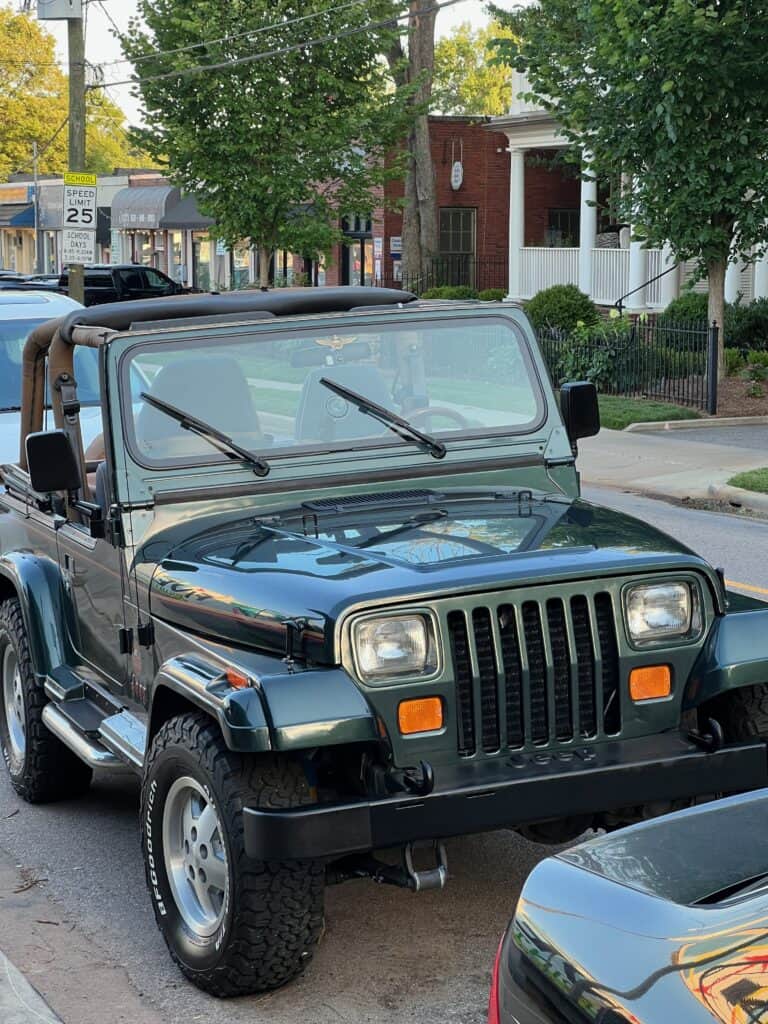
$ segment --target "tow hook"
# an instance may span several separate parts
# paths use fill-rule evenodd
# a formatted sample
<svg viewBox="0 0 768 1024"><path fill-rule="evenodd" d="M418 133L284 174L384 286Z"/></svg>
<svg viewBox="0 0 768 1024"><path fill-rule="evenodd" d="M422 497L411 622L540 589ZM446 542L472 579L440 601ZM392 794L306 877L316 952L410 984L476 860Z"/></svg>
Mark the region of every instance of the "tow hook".
<svg viewBox="0 0 768 1024"><path fill-rule="evenodd" d="M417 870L414 866L413 859L414 843L410 843L405 846L403 853L404 866L409 878L409 887L418 892L433 889L444 889L448 879L447 855L444 843L436 839L431 845L435 856L435 866L425 870Z"/></svg>
<svg viewBox="0 0 768 1024"><path fill-rule="evenodd" d="M417 869L414 865L414 848L421 844L409 843L402 850L402 865L391 865L380 861L371 855L355 855L344 858L328 868L327 879L328 884L337 884L351 879L368 878L378 884L393 885L416 892L445 888L448 879L447 856L443 841L435 841L427 844L434 850L435 865L425 869Z"/></svg>
<svg viewBox="0 0 768 1024"><path fill-rule="evenodd" d="M722 727L718 721L710 717L707 721L708 732L703 733L692 731L688 733L688 738L703 750L709 753L714 753L721 749L724 745L724 735Z"/></svg>

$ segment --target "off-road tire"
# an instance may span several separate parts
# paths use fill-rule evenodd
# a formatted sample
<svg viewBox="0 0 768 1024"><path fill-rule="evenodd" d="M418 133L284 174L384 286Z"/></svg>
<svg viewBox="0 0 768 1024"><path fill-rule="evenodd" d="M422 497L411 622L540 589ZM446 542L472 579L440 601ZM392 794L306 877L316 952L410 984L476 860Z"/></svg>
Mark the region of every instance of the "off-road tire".
<svg viewBox="0 0 768 1024"><path fill-rule="evenodd" d="M14 651L21 678L25 720L25 749L22 759L15 757L11 745L4 701L0 698L0 748L14 788L23 799L33 804L78 797L86 793L92 778L92 770L44 726L42 718L43 707L49 702L42 684L33 672L28 641L18 600L10 599L0 604L0 674L2 674L6 648L9 644ZM0 677L0 694L4 682Z"/></svg>
<svg viewBox="0 0 768 1024"><path fill-rule="evenodd" d="M758 739L768 740L768 684L740 688L721 696L713 710L713 715L721 724L727 741L748 741Z"/></svg>
<svg viewBox="0 0 768 1024"><path fill-rule="evenodd" d="M190 712L167 721L154 737L146 762L141 799L141 830L147 880L158 926L173 958L185 976L198 987L218 997L239 996L278 988L301 973L310 961L322 930L325 871L322 862L307 860L263 862L248 858L244 850L243 807L286 808L314 802L300 764L280 755L240 755L228 750L217 724L203 712ZM165 860L163 826L165 801L175 781L186 776L202 784L221 824L229 874L230 898L224 902L223 919L215 933L203 939L187 926L174 898Z"/></svg>

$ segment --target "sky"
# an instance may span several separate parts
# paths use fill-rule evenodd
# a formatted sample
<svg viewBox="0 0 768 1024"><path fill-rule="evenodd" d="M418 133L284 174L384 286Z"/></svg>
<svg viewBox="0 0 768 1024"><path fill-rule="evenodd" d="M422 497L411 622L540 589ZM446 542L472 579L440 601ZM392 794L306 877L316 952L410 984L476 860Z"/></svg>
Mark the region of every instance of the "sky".
<svg viewBox="0 0 768 1024"><path fill-rule="evenodd" d="M86 55L88 60L95 64L119 59L122 55L119 43L112 33L112 21L121 31L127 27L129 19L137 14L138 0L85 0L84 6L87 14L86 27ZM439 11L437 18L437 36L445 35L464 21L470 21L474 27L479 27L489 20L485 10L485 0L461 0L453 6ZM131 86L108 86L108 94L125 112L129 121L135 123L138 119L139 104L131 95ZM66 22L48 21L46 25L56 37L58 57L66 60ZM126 71L130 72L129 65L121 64L108 67L105 73L105 82L114 81L128 77ZM511 6L502 0L501 6Z"/></svg>

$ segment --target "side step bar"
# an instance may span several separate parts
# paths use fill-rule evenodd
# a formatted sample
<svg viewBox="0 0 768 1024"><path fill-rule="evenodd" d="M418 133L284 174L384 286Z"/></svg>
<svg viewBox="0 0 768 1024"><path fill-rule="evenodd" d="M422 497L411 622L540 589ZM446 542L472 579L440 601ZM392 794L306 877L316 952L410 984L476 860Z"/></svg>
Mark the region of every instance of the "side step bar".
<svg viewBox="0 0 768 1024"><path fill-rule="evenodd" d="M78 732L68 719L54 706L54 705L49 703L43 708L42 719L47 728L53 733L83 761L93 768L103 768L113 771L124 772L134 770L98 742Z"/></svg>

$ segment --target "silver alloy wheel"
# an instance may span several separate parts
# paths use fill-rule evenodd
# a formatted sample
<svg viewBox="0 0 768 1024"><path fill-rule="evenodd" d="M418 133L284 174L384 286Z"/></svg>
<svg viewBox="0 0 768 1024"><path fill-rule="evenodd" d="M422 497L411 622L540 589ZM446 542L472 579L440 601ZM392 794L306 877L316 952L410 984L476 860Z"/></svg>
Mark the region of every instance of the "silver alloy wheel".
<svg viewBox="0 0 768 1024"><path fill-rule="evenodd" d="M174 782L167 795L163 813L163 846L165 867L175 902L186 926L199 937L204 938L214 934L222 923L229 899L230 880L222 826L215 808L202 785L191 777L181 777Z"/></svg>
<svg viewBox="0 0 768 1024"><path fill-rule="evenodd" d="M5 649L2 664L2 683L4 707L11 751L14 760L22 762L24 758L26 749L26 715L21 672L16 653L12 645L8 644Z"/></svg>

